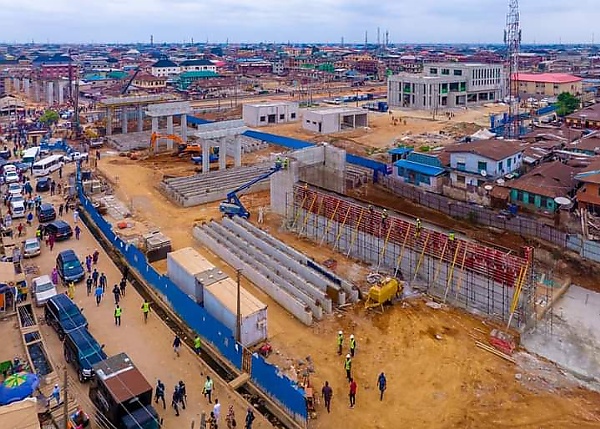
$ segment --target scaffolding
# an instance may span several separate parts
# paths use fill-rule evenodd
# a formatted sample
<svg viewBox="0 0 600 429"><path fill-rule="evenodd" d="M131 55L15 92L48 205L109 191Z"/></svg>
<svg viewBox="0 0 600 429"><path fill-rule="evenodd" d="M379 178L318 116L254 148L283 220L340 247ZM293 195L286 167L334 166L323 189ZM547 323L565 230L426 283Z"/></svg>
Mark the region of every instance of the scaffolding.
<svg viewBox="0 0 600 429"><path fill-rule="evenodd" d="M500 318L505 322L513 318L519 326L531 315L531 290L535 285L531 281L531 265L526 258L474 242L452 237L446 232L433 229L421 228L417 229L414 223L377 208L367 207L352 199L312 187L297 185L292 198L287 199L292 206L288 213L295 219L296 231L321 244L326 243L347 257L352 256L363 261L376 264L378 270L383 270L391 275L408 279L441 299L469 308L475 307L491 316Z"/></svg>

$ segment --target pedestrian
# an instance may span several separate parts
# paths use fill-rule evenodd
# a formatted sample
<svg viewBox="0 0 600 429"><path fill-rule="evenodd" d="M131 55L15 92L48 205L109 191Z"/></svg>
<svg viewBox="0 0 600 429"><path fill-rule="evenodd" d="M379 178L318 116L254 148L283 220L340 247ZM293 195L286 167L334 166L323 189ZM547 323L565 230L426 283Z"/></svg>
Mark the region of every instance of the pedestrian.
<svg viewBox="0 0 600 429"><path fill-rule="evenodd" d="M98 286L98 282L99 274L97 270L95 268L93 272L91 275L91 276L93 280L94 287Z"/></svg>
<svg viewBox="0 0 600 429"><path fill-rule="evenodd" d="M87 255L85 260L86 268L89 274L90 273L92 272L92 259L90 255Z"/></svg>
<svg viewBox="0 0 600 429"><path fill-rule="evenodd" d="M143 314L145 324L146 323L147 323L148 316L150 309L150 305L147 300L148 299L144 299L144 301L141 307ZM116 284L115 287L117 287Z"/></svg>
<svg viewBox="0 0 600 429"><path fill-rule="evenodd" d="M176 384L172 397L172 403L171 405L174 409L177 417L178 415L179 417L179 409L178 405L179 399L179 394L178 387Z"/></svg>
<svg viewBox="0 0 600 429"><path fill-rule="evenodd" d="M341 355L342 353L343 341L343 331L340 330L338 333L337 337L338 355Z"/></svg>
<svg viewBox="0 0 600 429"><path fill-rule="evenodd" d="M57 186L57 194L60 195L62 194L62 187L61 183L58 183Z"/></svg>
<svg viewBox="0 0 600 429"><path fill-rule="evenodd" d="M69 282L67 290L67 296L72 300L74 300L75 290L75 285L73 281L72 281L70 282Z"/></svg>
<svg viewBox="0 0 600 429"><path fill-rule="evenodd" d="M344 367L346 372L346 376L348 380L351 380L351 370L352 360L350 354L347 354L344 363Z"/></svg>
<svg viewBox="0 0 600 429"><path fill-rule="evenodd" d="M166 409L166 404L164 395L165 393L165 387L161 380L158 380L157 383L155 390L155 403L158 403L159 399L161 399L163 404L163 409Z"/></svg>
<svg viewBox="0 0 600 429"><path fill-rule="evenodd" d="M98 249L95 249L94 253L92 255L92 261L94 265L97 265L99 258L99 253Z"/></svg>
<svg viewBox="0 0 600 429"><path fill-rule="evenodd" d="M55 243L55 237L54 233L50 233L48 237L48 243L51 251L52 251Z"/></svg>
<svg viewBox="0 0 600 429"><path fill-rule="evenodd" d="M33 219L33 215L30 211L30 214L29 212L26 218L26 222L28 226L31 226L32 224Z"/></svg>
<svg viewBox="0 0 600 429"><path fill-rule="evenodd" d="M55 192L55 186L56 186L54 181L51 181L50 188L50 195L53 196L54 196Z"/></svg>
<svg viewBox="0 0 600 429"><path fill-rule="evenodd" d="M379 376L378 378L377 385L380 392L380 401L384 400L383 399L384 393L386 389L387 382L386 377L383 371L382 371Z"/></svg>
<svg viewBox="0 0 600 429"><path fill-rule="evenodd" d="M123 277L120 282L120 287L121 295L124 296L125 296L126 281L127 280Z"/></svg>
<svg viewBox="0 0 600 429"><path fill-rule="evenodd" d="M333 394L333 390L329 385L328 381L325 381L325 384L322 389L322 396L328 413L330 413L330 411L331 399Z"/></svg>
<svg viewBox="0 0 600 429"><path fill-rule="evenodd" d="M100 287L102 288L103 292L105 292L107 284L107 280L106 276L103 272L100 274L99 281Z"/></svg>
<svg viewBox="0 0 600 429"><path fill-rule="evenodd" d="M209 403L213 404L212 403L212 398L211 400L214 383L212 379L208 375L205 383L203 391L204 396L208 398Z"/></svg>
<svg viewBox="0 0 600 429"><path fill-rule="evenodd" d="M245 429L252 429L252 426L255 419L254 413L252 408L248 407L247 412L245 420Z"/></svg>
<svg viewBox="0 0 600 429"><path fill-rule="evenodd" d="M355 406L356 400L357 384L352 377L349 380L349 396L350 408L354 408Z"/></svg>
<svg viewBox="0 0 600 429"><path fill-rule="evenodd" d="M118 304L117 304L114 311L115 323L115 325L120 326L121 324L121 318L122 310Z"/></svg>
<svg viewBox="0 0 600 429"><path fill-rule="evenodd" d="M211 411L209 416L207 420L207 428L210 429L217 429L217 423L216 418L213 411Z"/></svg>
<svg viewBox="0 0 600 429"><path fill-rule="evenodd" d="M120 290L117 284L115 284L112 291L114 296L116 306L117 304L118 306L120 299Z"/></svg>
<svg viewBox="0 0 600 429"><path fill-rule="evenodd" d="M60 406L60 388L58 384L55 384L53 389L52 392L51 397L55 399L58 406L59 404Z"/></svg>
<svg viewBox="0 0 600 429"><path fill-rule="evenodd" d="M76 241L77 240L81 239L80 238L81 229L80 229L79 225L76 225L74 230L75 232Z"/></svg>
<svg viewBox="0 0 600 429"><path fill-rule="evenodd" d="M87 280L86 281L87 296L91 296L90 295L92 291L93 280L91 276L88 276Z"/></svg>
<svg viewBox="0 0 600 429"><path fill-rule="evenodd" d="M196 335L194 339L194 350L198 356L200 354L201 346L201 340L199 336L200 335Z"/></svg>
<svg viewBox="0 0 600 429"><path fill-rule="evenodd" d="M215 417L216 423L218 426L220 415L221 405L219 402L218 398L216 398L215 401L215 403L213 407L213 412Z"/></svg>
<svg viewBox="0 0 600 429"><path fill-rule="evenodd" d="M17 228L18 232L18 237L21 237L23 232L24 227L22 223L19 223Z"/></svg>
<svg viewBox="0 0 600 429"><path fill-rule="evenodd" d="M128 278L129 271L129 267L128 265L124 265L123 274L123 278L127 280Z"/></svg>
<svg viewBox="0 0 600 429"><path fill-rule="evenodd" d="M182 407L185 411L186 408L187 396L186 386L185 384L181 379L178 384L179 398L181 405L182 403Z"/></svg>
<svg viewBox="0 0 600 429"><path fill-rule="evenodd" d="M173 343L173 347L175 354L176 354L178 358L180 355L181 339L176 333Z"/></svg>
<svg viewBox="0 0 600 429"><path fill-rule="evenodd" d="M64 204L62 202L59 206L59 217L62 217L63 215L64 208Z"/></svg>
<svg viewBox="0 0 600 429"><path fill-rule="evenodd" d="M78 209L76 209L73 211L73 215L74 223L77 224L79 220L79 213Z"/></svg>
<svg viewBox="0 0 600 429"><path fill-rule="evenodd" d="M54 267L51 273L51 278L52 282L54 285L58 285L58 278L59 278L58 274L58 270Z"/></svg>
<svg viewBox="0 0 600 429"><path fill-rule="evenodd" d="M233 429L237 427L237 423L235 417L235 413L233 405L229 405L228 412L226 417L227 429Z"/></svg>
<svg viewBox="0 0 600 429"><path fill-rule="evenodd" d="M97 306L99 306L101 302L103 294L103 291L101 287L99 285L95 290L95 295Z"/></svg>
<svg viewBox="0 0 600 429"><path fill-rule="evenodd" d="M350 337L349 346L350 344L350 354L352 358L354 357L355 353L356 345L356 341L354 336L353 333Z"/></svg>
<svg viewBox="0 0 600 429"><path fill-rule="evenodd" d="M62 166L60 166L58 170L58 174L60 179L62 179Z"/></svg>
<svg viewBox="0 0 600 429"><path fill-rule="evenodd" d="M65 203L65 214L69 212L69 204L68 199Z"/></svg>

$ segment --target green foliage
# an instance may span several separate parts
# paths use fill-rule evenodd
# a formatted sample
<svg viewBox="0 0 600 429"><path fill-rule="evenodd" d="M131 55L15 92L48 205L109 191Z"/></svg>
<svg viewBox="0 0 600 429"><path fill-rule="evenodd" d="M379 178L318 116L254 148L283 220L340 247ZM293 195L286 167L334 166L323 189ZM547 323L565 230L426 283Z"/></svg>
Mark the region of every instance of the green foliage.
<svg viewBox="0 0 600 429"><path fill-rule="evenodd" d="M558 107L556 112L558 116L565 116L570 114L580 108L580 100L576 97L569 93L563 91L557 98L558 102L557 103Z"/></svg>
<svg viewBox="0 0 600 429"><path fill-rule="evenodd" d="M51 124L56 123L59 121L59 116L57 112L53 110L46 110L39 120L43 123L47 125Z"/></svg>
<svg viewBox="0 0 600 429"><path fill-rule="evenodd" d="M431 149L431 147L427 145L426 145L419 147L420 152L429 152Z"/></svg>

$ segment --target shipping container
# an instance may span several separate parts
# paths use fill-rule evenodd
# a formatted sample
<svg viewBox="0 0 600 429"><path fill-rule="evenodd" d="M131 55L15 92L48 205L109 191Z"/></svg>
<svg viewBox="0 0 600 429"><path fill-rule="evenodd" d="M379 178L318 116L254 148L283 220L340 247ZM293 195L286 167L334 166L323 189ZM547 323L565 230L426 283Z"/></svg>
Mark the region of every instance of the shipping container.
<svg viewBox="0 0 600 429"><path fill-rule="evenodd" d="M177 287L189 296L196 300L199 304L203 302L203 289L202 284L198 284L196 280L196 276L204 272L216 268L210 262L191 247L187 247L167 254L167 274L170 280L174 282Z"/></svg>
<svg viewBox="0 0 600 429"><path fill-rule="evenodd" d="M204 287L204 306L208 313L214 317L230 329L231 329L235 336L236 329L237 311L237 284L232 278L227 278ZM267 339L267 306L242 287L240 287L241 338L241 344L247 347L253 346Z"/></svg>

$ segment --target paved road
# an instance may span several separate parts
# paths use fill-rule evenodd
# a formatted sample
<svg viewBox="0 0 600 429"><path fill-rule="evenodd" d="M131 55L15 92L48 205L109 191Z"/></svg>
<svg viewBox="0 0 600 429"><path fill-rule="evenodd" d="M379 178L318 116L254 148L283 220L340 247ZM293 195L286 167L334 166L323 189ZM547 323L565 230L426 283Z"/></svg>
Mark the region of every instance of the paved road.
<svg viewBox="0 0 600 429"><path fill-rule="evenodd" d="M147 324L144 324L141 309L142 299L130 284L127 289L121 304L123 311L121 327L115 326L113 317L114 299L109 289L120 280L120 273L84 225L80 222L83 231L80 240L71 239L67 241L57 243L53 251L43 246L42 256L30 260L40 267L41 274L50 273L57 255L62 250L73 248L82 260L97 248L100 252L98 270L107 274L109 288L101 304L97 308L93 296L87 297L84 282L77 285L75 295L75 301L82 309L89 322L89 329L101 345L105 343L105 351L109 356L122 352L127 353L153 386L159 378L165 383L167 390L167 403L176 383L180 380L186 381L189 407L177 418L172 409L157 409L165 423L164 428L169 429L189 428L194 420L197 428L199 424L199 417L202 410L208 413L213 409L203 397L201 391L207 375L215 380L215 390L214 395L222 404L221 427L225 427L224 416L229 405L234 403L238 423L243 421L248 405L238 394L227 388L225 384L190 350L183 348L180 357L176 357L171 347L173 336L172 332L155 314L151 313ZM45 336L50 357L53 362L64 365L62 346L53 330L44 325L41 330ZM266 428L272 426L262 416L256 413L255 428ZM61 198L44 193L44 201L52 201L57 207ZM73 226L74 220L70 212L62 217ZM72 384L82 388L81 393L87 396L87 385L82 386L76 381ZM75 371L69 366L69 374L72 379L76 380ZM34 236L35 224L26 236ZM43 311L39 309L38 318L42 319ZM59 287L59 292L65 292L65 288ZM86 401L82 399L82 404L86 406Z"/></svg>

